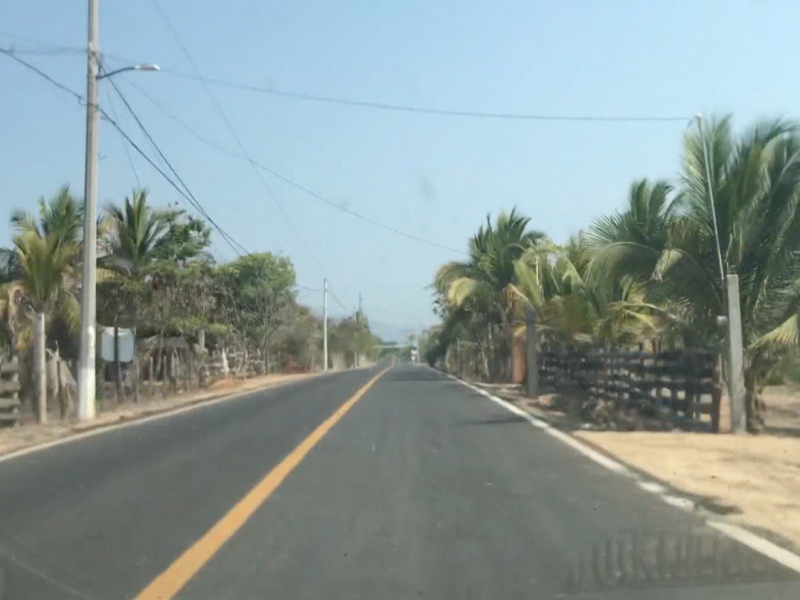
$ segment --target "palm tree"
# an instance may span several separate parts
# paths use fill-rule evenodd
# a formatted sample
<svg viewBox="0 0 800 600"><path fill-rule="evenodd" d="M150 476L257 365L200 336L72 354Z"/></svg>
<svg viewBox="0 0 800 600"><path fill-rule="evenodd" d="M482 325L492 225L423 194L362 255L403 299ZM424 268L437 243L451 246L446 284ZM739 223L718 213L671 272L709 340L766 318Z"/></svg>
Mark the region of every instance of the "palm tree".
<svg viewBox="0 0 800 600"><path fill-rule="evenodd" d="M83 219L83 204L70 193L68 185L63 185L49 201L41 197L38 201L39 211L38 219L29 213L19 209L13 211L10 220L12 227L19 233L31 232L42 238L51 236L60 243L75 245L80 243L82 237Z"/></svg>
<svg viewBox="0 0 800 600"><path fill-rule="evenodd" d="M499 324L507 345L506 351L510 359L517 296L514 291L515 265L526 249L543 241L546 236L541 232L528 229L530 218L520 215L515 208L510 213L500 212L494 225L488 215L486 222L470 240L468 260L449 262L440 268L435 277L434 287L454 307L463 307L468 300L473 310L481 310L486 317L488 324ZM507 375L511 375L509 363Z"/></svg>
<svg viewBox="0 0 800 600"><path fill-rule="evenodd" d="M73 290L74 284L74 262L79 253L79 246L75 244L65 244L62 239L53 234L42 237L33 232L27 232L14 237L20 269L20 283L24 291L21 299L25 307L31 310L34 324L34 337L35 375L38 417L41 422L46 421L46 377L45 373L46 315L47 311L57 311L64 315L73 327L77 325L79 311Z"/></svg>
<svg viewBox="0 0 800 600"><path fill-rule="evenodd" d="M166 233L168 226L162 214L148 206L148 191L144 189L134 189L131 198L126 197L122 208L111 204L107 209L110 233L107 240L108 254L99 261L101 265L113 271L127 275L139 276L147 265L153 260L158 242Z"/></svg>
<svg viewBox="0 0 800 600"><path fill-rule="evenodd" d="M11 223L16 232L14 239L15 251L4 250L4 280L7 280L4 306L13 343L16 344L18 318L28 313L32 317L34 325L34 375L39 421L46 421L46 382L45 359L46 337L46 313L51 311L63 318L72 329L77 327L79 311L74 293L75 283L74 268L79 256L83 213L80 202L70 194L68 186L63 186L51 200L39 199L39 219L19 209L12 213Z"/></svg>
<svg viewBox="0 0 800 600"><path fill-rule="evenodd" d="M654 318L634 309L644 300L645 291L644 286L628 276L617 278L591 278L589 274L593 256L590 241L584 233L572 237L564 247L545 243L528 249L517 262L515 290L521 299L536 312L540 326L562 341L573 342L601 342L616 346L626 346L640 340L654 325Z"/></svg>
<svg viewBox="0 0 800 600"><path fill-rule="evenodd" d="M797 209L800 196L800 135L797 125L780 119L759 123L737 138L732 131L729 117L713 121L705 134L710 153L711 182L707 177L702 138L695 132L686 134L678 194L671 206L660 213L656 235L630 243L623 226L599 221L594 230L599 250L595 265L596 272L626 273L638 280L648 282L648 299L653 302L668 301L684 310L680 316L689 325L683 329L705 339L722 341L714 320L727 312L723 275L732 272L739 275L743 334L745 342L745 380L748 426L752 429L759 427L758 382L767 370L770 350L800 344L800 213ZM720 273L709 188L714 190L714 201L724 273Z"/></svg>

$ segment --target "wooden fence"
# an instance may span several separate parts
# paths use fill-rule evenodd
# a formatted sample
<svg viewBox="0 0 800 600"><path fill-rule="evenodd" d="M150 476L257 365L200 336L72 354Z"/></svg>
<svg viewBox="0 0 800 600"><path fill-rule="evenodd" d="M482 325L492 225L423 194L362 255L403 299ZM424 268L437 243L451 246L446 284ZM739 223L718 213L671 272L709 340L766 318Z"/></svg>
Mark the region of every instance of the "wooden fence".
<svg viewBox="0 0 800 600"><path fill-rule="evenodd" d="M0 427L17 425L19 418L20 401L19 396L20 387L19 376L19 368L17 359L14 358L10 361L0 363Z"/></svg>
<svg viewBox="0 0 800 600"><path fill-rule="evenodd" d="M611 351L602 349L561 347L556 351L545 345L539 353L539 375L541 386L559 391L572 390L579 392L582 414L586 415L599 406L606 406L610 412L633 414L694 428L707 428L717 432L719 424L719 409L722 390L714 355L711 351L692 349L672 350L653 353L642 351Z"/></svg>

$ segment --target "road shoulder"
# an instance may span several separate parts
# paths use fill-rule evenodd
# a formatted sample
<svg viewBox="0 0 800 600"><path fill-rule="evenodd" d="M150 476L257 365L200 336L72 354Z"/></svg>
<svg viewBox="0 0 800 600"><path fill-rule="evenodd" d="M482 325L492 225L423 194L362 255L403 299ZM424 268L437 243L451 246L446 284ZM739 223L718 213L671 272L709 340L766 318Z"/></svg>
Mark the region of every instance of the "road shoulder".
<svg viewBox="0 0 800 600"><path fill-rule="evenodd" d="M99 413L96 419L87 423L81 423L74 421L57 421L44 424L28 424L11 428L0 430L0 462L16 456L50 446L97 431L105 430L190 410L207 404L230 400L247 393L269 389L295 382L307 380L325 374L321 372L265 375L197 392L157 399L145 400L139 403L127 403Z"/></svg>
<svg viewBox="0 0 800 600"><path fill-rule="evenodd" d="M800 573L800 507L796 500L800 492L800 482L796 475L800 466L800 439L774 436L739 436L685 432L654 432L582 431L567 415L557 414L552 418L516 395L508 397L494 386L476 385L454 378L514 412L527 415L533 425L547 430L553 435L603 466L603 461L592 456L597 454L610 464L620 466L618 472L635 478L640 488L660 496L667 503L685 510L705 512L711 524L718 523L722 532Z"/></svg>

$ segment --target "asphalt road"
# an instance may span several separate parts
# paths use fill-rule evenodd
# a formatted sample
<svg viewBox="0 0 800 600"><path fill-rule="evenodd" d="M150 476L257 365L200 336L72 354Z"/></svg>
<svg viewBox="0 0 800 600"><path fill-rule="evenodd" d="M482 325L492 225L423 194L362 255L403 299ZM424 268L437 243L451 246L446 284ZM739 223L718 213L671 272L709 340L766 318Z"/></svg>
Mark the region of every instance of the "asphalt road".
<svg viewBox="0 0 800 600"><path fill-rule="evenodd" d="M546 433L467 388L424 367L400 366L388 370L356 402L352 397L380 372L378 368L334 374L248 395L151 422L112 431L0 463L0 599L134 599L166 580L175 589L162 600L340 599L579 598L738 600L800 598L798 575L707 528L702 518L672 507L622 477L604 469Z"/></svg>

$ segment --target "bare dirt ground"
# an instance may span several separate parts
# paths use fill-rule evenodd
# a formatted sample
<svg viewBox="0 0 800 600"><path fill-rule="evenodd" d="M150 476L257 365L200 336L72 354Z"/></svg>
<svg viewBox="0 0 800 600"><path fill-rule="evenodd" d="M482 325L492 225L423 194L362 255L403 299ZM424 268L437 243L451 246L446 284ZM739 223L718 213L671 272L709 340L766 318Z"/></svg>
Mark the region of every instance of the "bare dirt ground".
<svg viewBox="0 0 800 600"><path fill-rule="evenodd" d="M640 470L696 499L701 505L744 525L767 530L800 550L800 391L783 386L766 388L763 395L767 408L765 432L759 435L737 435L684 432L618 431L584 431L569 399L558 395L544 395L535 401L524 398L520 386L482 386L536 415L584 440ZM728 412L724 398L720 422L727 424Z"/></svg>
<svg viewBox="0 0 800 600"><path fill-rule="evenodd" d="M70 420L60 421L56 415L50 415L51 422L43 425L30 423L11 428L0 429L0 456L28 447L53 441L92 429L111 425L206 402L229 395L262 388L267 388L298 380L317 376L322 373L300 373L296 374L272 374L246 379L227 378L217 381L204 390L183 393L165 398L157 396L151 399L144 395L141 402L135 404L130 402L111 407L98 413L97 417L89 423L78 423Z"/></svg>

